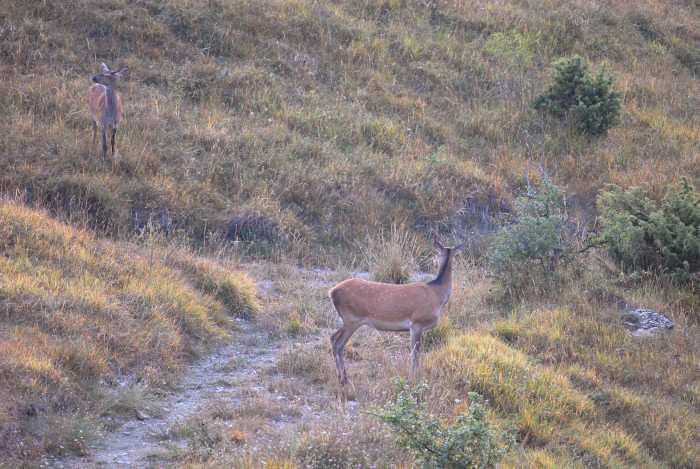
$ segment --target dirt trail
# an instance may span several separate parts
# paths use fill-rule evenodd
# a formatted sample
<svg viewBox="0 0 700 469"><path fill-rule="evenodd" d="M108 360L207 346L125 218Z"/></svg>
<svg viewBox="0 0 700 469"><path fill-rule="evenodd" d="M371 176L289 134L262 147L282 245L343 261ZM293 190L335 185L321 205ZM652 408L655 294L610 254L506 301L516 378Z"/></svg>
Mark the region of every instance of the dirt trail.
<svg viewBox="0 0 700 469"><path fill-rule="evenodd" d="M60 468L129 467L157 467L159 461L173 442L157 436L165 435L174 426L184 422L204 405L213 400L222 401L235 407L256 394L265 374L276 362L281 349L281 342L272 340L251 321L236 320L237 329L231 332L231 339L228 344L215 352L192 363L180 386L163 399L163 417L146 416L144 420L133 418L116 431L105 434L104 439L89 450L90 454L82 458L73 458L62 460L45 461L47 466Z"/></svg>
<svg viewBox="0 0 700 469"><path fill-rule="evenodd" d="M254 321L235 319L235 326L226 345L192 363L179 386L159 401L162 411L155 416L141 414L142 421L134 416L124 421L121 427L112 432L104 432L100 440L88 448L88 454L83 457L73 456L44 460L43 467L60 468L156 468L168 465L168 456L179 450L186 453L187 437L177 435L178 427L190 425L205 413L204 409L223 404L226 408L243 411L270 412L264 415L265 427L276 435L291 434L308 423L335 411L337 400L329 390L299 385L293 378L281 376L271 370L278 365L283 353L299 348L310 349L321 346L320 339L307 337L300 343L284 339L270 337L267 329ZM262 295L267 300L276 301L281 298L294 298L298 293L296 285L301 276L307 284L322 289L321 301L326 301L325 292L328 287L328 277L333 273L317 270L312 271L296 270L300 277L266 271L259 272L258 281ZM291 281L296 288L280 292L277 287ZM356 411L350 405L353 416Z"/></svg>

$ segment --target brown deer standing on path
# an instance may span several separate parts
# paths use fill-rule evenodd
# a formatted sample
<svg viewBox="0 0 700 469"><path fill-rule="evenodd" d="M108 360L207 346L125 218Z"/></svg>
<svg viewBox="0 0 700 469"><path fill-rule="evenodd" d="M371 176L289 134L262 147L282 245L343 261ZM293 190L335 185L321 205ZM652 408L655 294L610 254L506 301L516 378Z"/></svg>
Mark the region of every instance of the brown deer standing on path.
<svg viewBox="0 0 700 469"><path fill-rule="evenodd" d="M341 384L348 383L343 357L346 343L358 328L363 325L369 325L380 331L410 331L412 358L410 373L411 379L418 365L420 341L423 333L432 329L437 325L442 309L450 298L452 283L452 269L454 256L463 250L466 242L453 248L444 248L435 237L434 247L437 252L436 260L439 266L437 276L432 282L397 285L374 282L356 278L346 280L330 289L329 296L344 325L330 337L337 370Z"/></svg>
<svg viewBox="0 0 700 469"><path fill-rule="evenodd" d="M93 124L93 139L92 146L94 147L97 131L97 126L101 127L102 133L103 158L106 165L107 143L107 130L111 130L111 142L112 156L114 159L115 149L115 137L118 125L122 116L122 105L121 100L116 90L118 82L118 77L124 72L128 70L127 66L115 72L110 69L105 62L102 61L103 73L92 77L91 81L97 84L91 86L88 92L88 108L92 118Z"/></svg>

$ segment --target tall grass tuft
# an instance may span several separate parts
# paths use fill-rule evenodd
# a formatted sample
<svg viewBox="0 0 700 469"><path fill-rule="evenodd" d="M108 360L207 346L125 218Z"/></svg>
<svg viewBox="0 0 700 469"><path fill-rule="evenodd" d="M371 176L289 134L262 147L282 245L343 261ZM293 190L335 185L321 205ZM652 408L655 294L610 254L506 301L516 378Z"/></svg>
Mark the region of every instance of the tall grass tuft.
<svg viewBox="0 0 700 469"><path fill-rule="evenodd" d="M366 265L368 265L372 280L379 282L398 284L408 283L412 275L418 268L418 259L425 250L421 245L419 238L403 226L393 223L388 233L382 229L376 238L369 238L367 244L361 246L364 251Z"/></svg>

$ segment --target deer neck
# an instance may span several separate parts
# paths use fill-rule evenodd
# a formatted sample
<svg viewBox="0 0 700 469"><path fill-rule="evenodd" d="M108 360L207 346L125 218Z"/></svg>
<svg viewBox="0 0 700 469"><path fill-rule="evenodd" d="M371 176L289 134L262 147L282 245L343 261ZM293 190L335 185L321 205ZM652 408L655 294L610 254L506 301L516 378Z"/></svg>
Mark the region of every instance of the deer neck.
<svg viewBox="0 0 700 469"><path fill-rule="evenodd" d="M436 292L437 296L442 299L442 303L441 308L449 299L451 294L452 282L452 257L450 252L445 257L445 259L439 267L437 276L434 280L430 281L427 285Z"/></svg>
<svg viewBox="0 0 700 469"><path fill-rule="evenodd" d="M115 115L117 107L117 102L115 84L110 84L112 85L106 86L106 106L105 113L111 116Z"/></svg>

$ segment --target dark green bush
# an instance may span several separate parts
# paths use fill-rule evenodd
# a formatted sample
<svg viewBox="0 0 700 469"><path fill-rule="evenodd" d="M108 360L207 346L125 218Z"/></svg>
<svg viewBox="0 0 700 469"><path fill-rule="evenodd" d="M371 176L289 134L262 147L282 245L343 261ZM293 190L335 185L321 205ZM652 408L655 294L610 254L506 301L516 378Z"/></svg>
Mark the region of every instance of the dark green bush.
<svg viewBox="0 0 700 469"><path fill-rule="evenodd" d="M578 103L577 97L579 88L582 84L587 73L586 67L581 64L581 56L575 55L570 58L562 58L552 64L554 71L554 83L547 88L547 90L536 98L534 104L537 109L544 110L557 117L563 118L572 106Z"/></svg>
<svg viewBox="0 0 700 469"><path fill-rule="evenodd" d="M634 187L624 190L616 186L609 191L602 191L596 203L601 213L602 231L602 239L607 242L611 253L623 266L629 272L653 271L681 283L697 283L700 278L700 194L684 179L681 185L669 187L660 205L650 199L646 190L640 187Z"/></svg>
<svg viewBox="0 0 700 469"><path fill-rule="evenodd" d="M554 71L554 83L548 87L546 91L535 99L534 105L537 109L548 112L557 117L564 118L571 114L579 130L590 135L599 135L605 133L609 127L618 123L622 101L622 92L612 87L613 77L607 76L605 66L596 75L591 75L588 71L587 66L581 64L581 56L575 55L569 58L562 58L552 64Z"/></svg>
<svg viewBox="0 0 700 469"><path fill-rule="evenodd" d="M414 449L419 456L420 467L445 469L454 468L471 468L475 469L495 467L510 445L510 440L486 419L487 412L480 395L473 392L469 392L470 405L466 413L456 416L453 424L447 424L437 418L432 417L421 401L428 389L427 383L423 382L412 388L402 379L394 379L397 395L396 402L389 408L381 409L377 415L384 422L392 426L397 431L395 443L398 447Z"/></svg>

